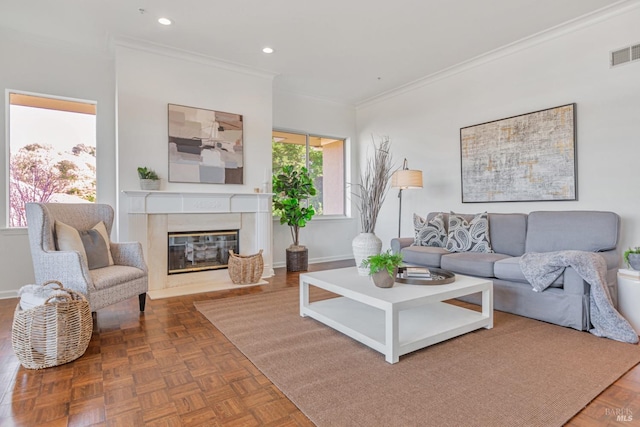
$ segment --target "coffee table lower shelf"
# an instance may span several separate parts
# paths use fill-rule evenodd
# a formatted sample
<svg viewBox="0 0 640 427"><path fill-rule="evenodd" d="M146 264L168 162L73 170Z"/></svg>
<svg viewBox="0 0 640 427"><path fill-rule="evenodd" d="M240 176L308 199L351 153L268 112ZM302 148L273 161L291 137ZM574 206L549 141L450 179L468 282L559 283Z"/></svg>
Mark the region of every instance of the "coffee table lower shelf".
<svg viewBox="0 0 640 427"><path fill-rule="evenodd" d="M437 343L480 328L492 326L492 319L482 313L442 302L437 302L399 311L398 316L398 351L396 355L389 355L390 348L385 339L388 324L384 310L344 297L338 297L311 303L301 309L301 315L311 317L385 355L387 362L393 363L397 362L397 357Z"/></svg>

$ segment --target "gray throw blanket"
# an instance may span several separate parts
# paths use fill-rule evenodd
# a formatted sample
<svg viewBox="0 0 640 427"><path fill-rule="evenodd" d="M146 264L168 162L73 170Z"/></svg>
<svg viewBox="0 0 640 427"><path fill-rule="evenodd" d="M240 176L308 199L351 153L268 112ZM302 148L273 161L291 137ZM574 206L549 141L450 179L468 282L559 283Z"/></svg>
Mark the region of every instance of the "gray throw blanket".
<svg viewBox="0 0 640 427"><path fill-rule="evenodd" d="M605 278L607 270L606 262L604 258L596 253L580 251L559 251L544 253L526 253L521 257L520 266L525 277L531 284L535 292L541 292L554 282L564 271L566 267L572 267L590 286L590 319L593 326L590 332L596 336L610 338L618 341L630 343L638 343L638 336L627 320L621 316L613 306Z"/></svg>

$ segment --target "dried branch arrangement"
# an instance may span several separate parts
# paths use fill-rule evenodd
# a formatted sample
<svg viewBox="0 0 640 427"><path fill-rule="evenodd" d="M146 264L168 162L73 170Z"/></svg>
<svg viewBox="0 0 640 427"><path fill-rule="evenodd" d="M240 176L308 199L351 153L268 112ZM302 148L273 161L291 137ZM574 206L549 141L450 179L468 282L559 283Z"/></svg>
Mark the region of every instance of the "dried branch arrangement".
<svg viewBox="0 0 640 427"><path fill-rule="evenodd" d="M369 233L374 233L379 212L389 187L388 185L392 174L392 156L390 152L390 146L391 144L389 136L383 136L378 146L373 140L373 156L369 157L363 169L359 184L356 185L359 191L353 193L357 200L357 207L360 213L361 226L362 232Z"/></svg>

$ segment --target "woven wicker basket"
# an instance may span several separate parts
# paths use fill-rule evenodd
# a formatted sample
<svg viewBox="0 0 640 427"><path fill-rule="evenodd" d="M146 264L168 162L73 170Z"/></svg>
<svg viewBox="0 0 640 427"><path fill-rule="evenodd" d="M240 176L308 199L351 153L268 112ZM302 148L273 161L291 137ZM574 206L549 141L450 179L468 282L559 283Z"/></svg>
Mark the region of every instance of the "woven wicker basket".
<svg viewBox="0 0 640 427"><path fill-rule="evenodd" d="M90 307L84 295L65 287L59 281L50 281L42 285L56 284L67 295L48 298L44 304L25 310L21 309L20 304L17 305L14 315L12 330L12 347L18 359L25 368L32 369L40 369L60 365L75 360L84 354L91 338L93 325Z"/></svg>
<svg viewBox="0 0 640 427"><path fill-rule="evenodd" d="M244 255L234 254L233 250L229 250L229 256L228 267L230 278L234 284L250 284L257 283L260 279L263 273L264 265L262 254L263 250L260 250L259 253L251 255Z"/></svg>

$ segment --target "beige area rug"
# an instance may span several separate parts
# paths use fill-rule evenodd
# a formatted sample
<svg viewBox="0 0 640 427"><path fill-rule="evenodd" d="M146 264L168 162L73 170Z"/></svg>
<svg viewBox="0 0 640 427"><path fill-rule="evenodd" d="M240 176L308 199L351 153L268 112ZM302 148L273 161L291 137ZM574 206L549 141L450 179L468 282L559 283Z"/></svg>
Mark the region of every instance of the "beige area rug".
<svg viewBox="0 0 640 427"><path fill-rule="evenodd" d="M400 362L392 365L384 362L384 356L312 319L299 317L298 288L274 292L195 303L197 308L318 426L560 426L577 413L603 390L640 361L640 347L593 336L589 334L501 312L495 312L494 329L482 329L400 357Z"/></svg>

